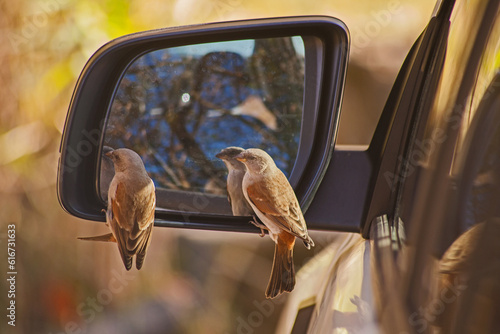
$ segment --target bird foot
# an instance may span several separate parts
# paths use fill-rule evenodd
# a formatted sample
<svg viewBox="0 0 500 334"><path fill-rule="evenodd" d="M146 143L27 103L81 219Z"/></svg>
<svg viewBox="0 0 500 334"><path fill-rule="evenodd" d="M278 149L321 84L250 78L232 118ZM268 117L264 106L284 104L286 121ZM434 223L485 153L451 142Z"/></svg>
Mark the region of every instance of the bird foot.
<svg viewBox="0 0 500 334"><path fill-rule="evenodd" d="M258 222L257 221L256 217L254 215L253 220L249 221L255 226L260 229L261 233L259 235L260 237L264 237L265 235L265 230L269 230L268 229L265 225Z"/></svg>

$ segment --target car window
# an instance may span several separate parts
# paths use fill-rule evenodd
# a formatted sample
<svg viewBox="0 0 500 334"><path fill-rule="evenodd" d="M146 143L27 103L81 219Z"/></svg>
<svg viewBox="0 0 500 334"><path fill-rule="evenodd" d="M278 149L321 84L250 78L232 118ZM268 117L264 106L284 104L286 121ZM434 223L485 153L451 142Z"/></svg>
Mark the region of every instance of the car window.
<svg viewBox="0 0 500 334"><path fill-rule="evenodd" d="M470 103L468 107L468 115L467 120L470 122L482 100L483 100L496 92L496 86L491 86L500 69L500 20L497 19L491 31L487 47L483 53L474 89L471 95Z"/></svg>
<svg viewBox="0 0 500 334"><path fill-rule="evenodd" d="M429 331L433 326L443 333L473 332L492 332L496 327L496 312L486 313L488 309L497 309L498 289L484 289L485 284L498 278L495 261L490 261L498 255L493 236L498 235L498 214L500 155L500 140L499 99L500 95L499 54L500 21L498 15L498 1L458 1L453 13L448 46L442 75L425 135L417 149L423 149L424 154L418 161L418 183L406 200L404 220L409 221L408 248L412 250L400 254L401 263L405 263L405 276L402 281L403 295L409 308L406 325L414 331L419 332ZM479 313L485 316L481 321Z"/></svg>
<svg viewBox="0 0 500 334"><path fill-rule="evenodd" d="M461 181L460 190L463 204L459 205L458 223L460 232L466 231L476 224L484 221L490 215L489 208L491 198L495 196L496 186L492 169L500 168L498 161L500 157L500 138L499 129L490 129L491 133L485 133L487 124L478 128L472 126L474 118L479 117L488 119L486 123L495 123L495 115L499 111L495 102L500 92L500 19L497 19L495 24L491 31L487 46L482 56L475 84L469 99L462 128L460 141L458 145L456 161L452 174L461 179L470 178L471 180ZM478 151L482 152L479 157L472 157ZM477 115L479 110L485 115ZM469 181L471 182L470 186L465 184ZM482 138L474 140L475 136ZM461 147L467 143L467 147ZM494 124L489 125L494 127Z"/></svg>
<svg viewBox="0 0 500 334"><path fill-rule="evenodd" d="M423 172L434 173L436 168L443 168L443 175L448 175L441 186L451 187L444 182L451 182L451 177L456 167L457 156L461 151L461 146L483 93L493 77L492 73L481 66L482 75L475 74L471 77L464 77L467 66L467 62L472 54L478 51L471 48L479 28L479 21L475 18L481 15L485 9L485 3L478 1L458 1L452 15L447 48L441 76L432 108L423 136L417 139L409 158L410 172L408 176L414 182L409 182L405 185L403 205L399 214L406 226L415 220L416 211L425 209L416 206L415 199L417 192L415 187L422 184ZM485 53L496 53L492 50L497 48L498 36L492 33ZM443 145L452 145L446 152L451 155L437 157L443 149ZM465 94L459 91L464 81L469 82L470 86ZM456 141L451 138L450 130L458 132ZM445 242L448 246L450 241L456 239L456 233ZM464 112L463 120L456 115L457 111ZM483 63L488 58L495 57L490 55L481 58ZM456 101L459 93L463 95L460 102ZM468 15L471 13L477 13L477 15ZM477 84L481 81L481 87Z"/></svg>

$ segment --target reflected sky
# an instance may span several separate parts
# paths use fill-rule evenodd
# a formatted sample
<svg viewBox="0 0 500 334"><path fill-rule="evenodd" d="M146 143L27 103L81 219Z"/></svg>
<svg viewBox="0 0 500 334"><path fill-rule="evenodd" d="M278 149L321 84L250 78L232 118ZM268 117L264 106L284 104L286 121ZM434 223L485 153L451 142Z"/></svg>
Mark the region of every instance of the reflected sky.
<svg viewBox="0 0 500 334"><path fill-rule="evenodd" d="M251 56L254 51L255 43L255 39L249 39L243 40L222 42L191 45L169 48L169 53L173 55L182 55L180 56L190 55L195 57L199 57L212 52L232 52L237 53L246 58ZM291 37L296 54L297 54L303 57L305 54L304 44L300 35ZM162 49L157 52L164 52Z"/></svg>

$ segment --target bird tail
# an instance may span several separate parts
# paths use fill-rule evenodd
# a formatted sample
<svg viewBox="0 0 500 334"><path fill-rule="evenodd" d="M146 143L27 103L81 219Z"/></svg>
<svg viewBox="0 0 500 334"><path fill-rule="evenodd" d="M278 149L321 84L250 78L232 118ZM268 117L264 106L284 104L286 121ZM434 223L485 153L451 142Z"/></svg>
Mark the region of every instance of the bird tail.
<svg viewBox="0 0 500 334"><path fill-rule="evenodd" d="M275 249L273 264L271 275L265 294L267 298L273 298L284 292L291 292L295 285L295 274L293 260L293 249L295 241L295 236L285 232L281 232L278 236Z"/></svg>
<svg viewBox="0 0 500 334"><path fill-rule="evenodd" d="M117 239L118 248L124 265L127 271L131 270L133 259L132 261L132 256L128 254L127 247L127 243L124 239L119 239L118 241Z"/></svg>
<svg viewBox="0 0 500 334"><path fill-rule="evenodd" d="M89 241L93 241L112 242L116 242L116 240L112 233L108 233L103 235L90 237L76 237L80 240Z"/></svg>

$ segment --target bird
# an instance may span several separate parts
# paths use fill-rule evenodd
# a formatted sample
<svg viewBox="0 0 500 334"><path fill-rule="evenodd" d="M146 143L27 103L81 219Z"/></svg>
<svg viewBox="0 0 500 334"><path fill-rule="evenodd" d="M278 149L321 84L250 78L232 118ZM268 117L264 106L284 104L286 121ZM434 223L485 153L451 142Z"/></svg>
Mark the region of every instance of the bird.
<svg viewBox="0 0 500 334"><path fill-rule="evenodd" d="M127 270L131 269L134 255L136 257L135 262L137 270L141 270L147 250L150 243L154 222L155 206L156 202L155 187L145 168L141 157L131 149L121 148L105 153L113 161L115 173L109 187L106 215L106 223L113 233L95 237L80 238L81 240L116 241L123 262Z"/></svg>
<svg viewBox="0 0 500 334"><path fill-rule="evenodd" d="M244 196L242 190L242 184L243 178L246 172L246 166L241 162L235 159L236 156L244 151L244 148L232 146L224 149L219 152L216 157L222 160L226 166L228 171L227 182L227 196L234 216L254 216L254 211Z"/></svg>
<svg viewBox="0 0 500 334"><path fill-rule="evenodd" d="M271 238L275 243L275 248L272 271L265 294L266 298L272 299L284 292L291 292L295 285L295 273L293 261L293 250L296 238L301 238L307 249L314 247L314 242L308 234L306 223L295 193L283 172L278 168L270 155L261 149L249 148L236 156L235 158L246 165L247 171L244 176L242 184L243 194L257 216L263 224L262 228L267 229Z"/></svg>
<svg viewBox="0 0 500 334"><path fill-rule="evenodd" d="M234 216L250 216L254 217L255 213L245 197L242 190L242 181L247 169L243 163L235 159L236 156L244 151L244 148L232 146L224 149L215 156L222 160L225 164L228 170L227 183L227 196ZM261 224L256 223L256 219L249 221L261 230L259 235L264 238L265 230Z"/></svg>

